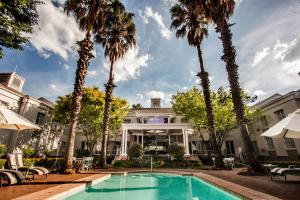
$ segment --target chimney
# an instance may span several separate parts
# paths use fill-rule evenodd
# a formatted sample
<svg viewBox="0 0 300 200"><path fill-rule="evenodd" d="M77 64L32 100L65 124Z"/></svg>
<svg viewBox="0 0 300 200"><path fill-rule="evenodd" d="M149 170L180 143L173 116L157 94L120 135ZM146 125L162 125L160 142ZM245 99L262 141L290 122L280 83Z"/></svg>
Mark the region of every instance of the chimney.
<svg viewBox="0 0 300 200"><path fill-rule="evenodd" d="M159 98L151 98L151 108L160 108L161 106L161 99Z"/></svg>

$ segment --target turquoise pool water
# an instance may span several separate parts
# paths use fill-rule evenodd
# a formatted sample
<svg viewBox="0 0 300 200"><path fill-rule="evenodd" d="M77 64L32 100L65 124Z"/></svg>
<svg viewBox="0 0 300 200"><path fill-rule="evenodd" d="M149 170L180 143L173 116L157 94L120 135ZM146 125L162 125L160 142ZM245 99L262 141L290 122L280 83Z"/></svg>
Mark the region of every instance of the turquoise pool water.
<svg viewBox="0 0 300 200"><path fill-rule="evenodd" d="M112 176L111 178L104 181L70 197L66 198L66 200L116 200L238 200L239 198L212 185L193 176L184 176L171 174L147 173L141 174L130 174L127 176Z"/></svg>

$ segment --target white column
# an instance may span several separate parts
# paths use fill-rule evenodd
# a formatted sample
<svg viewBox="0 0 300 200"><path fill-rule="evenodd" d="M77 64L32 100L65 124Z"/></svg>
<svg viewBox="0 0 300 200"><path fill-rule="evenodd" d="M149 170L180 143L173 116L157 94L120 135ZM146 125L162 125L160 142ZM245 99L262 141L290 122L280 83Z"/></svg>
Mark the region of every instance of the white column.
<svg viewBox="0 0 300 200"><path fill-rule="evenodd" d="M186 142L185 131L186 130L182 129L183 139L184 148L186 149Z"/></svg>
<svg viewBox="0 0 300 200"><path fill-rule="evenodd" d="M124 146L125 140L124 142L125 138L125 130L122 130L122 134L121 147L121 155L124 155Z"/></svg>
<svg viewBox="0 0 300 200"><path fill-rule="evenodd" d="M170 135L168 135L169 145L171 144L170 137Z"/></svg>
<svg viewBox="0 0 300 200"><path fill-rule="evenodd" d="M124 150L124 155L127 155L127 145L128 135L128 131L129 130L125 129L125 137Z"/></svg>
<svg viewBox="0 0 300 200"><path fill-rule="evenodd" d="M188 132L189 131L185 130L186 142L186 155L190 155L189 148L189 143L188 136Z"/></svg>

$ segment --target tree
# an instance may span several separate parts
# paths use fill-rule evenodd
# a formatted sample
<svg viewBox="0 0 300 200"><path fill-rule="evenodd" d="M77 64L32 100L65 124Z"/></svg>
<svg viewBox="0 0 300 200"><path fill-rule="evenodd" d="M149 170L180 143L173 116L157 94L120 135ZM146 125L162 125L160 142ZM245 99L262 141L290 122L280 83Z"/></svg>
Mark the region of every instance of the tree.
<svg viewBox="0 0 300 200"><path fill-rule="evenodd" d="M138 109L143 108L142 104L138 103L137 104L133 104L132 107L134 109Z"/></svg>
<svg viewBox="0 0 300 200"><path fill-rule="evenodd" d="M42 2L37 0L1 0L0 5L0 59L4 56L2 47L14 49L22 50L22 44L23 44L29 41L28 34L32 33L33 27L35 25L38 23L38 13L36 7Z"/></svg>
<svg viewBox="0 0 300 200"><path fill-rule="evenodd" d="M102 167L106 167L106 150L108 135L108 131L110 114L113 90L115 86L114 81L114 67L115 63L118 59L122 58L127 51L134 46L136 42L135 35L136 30L135 25L133 20L134 14L129 12L125 12L124 6L120 3L116 3L117 5L112 5L112 12L107 15L105 26L110 28L108 28L102 33L95 36L95 41L103 46L104 50L105 57L108 57L110 64L109 79L105 87L105 108L103 122L103 130L102 145L101 158L100 162Z"/></svg>
<svg viewBox="0 0 300 200"><path fill-rule="evenodd" d="M229 19L232 15L234 11L235 5L235 0L202 0L201 3L204 9L204 14L207 18L212 20L216 26L216 32L220 33L220 38L222 42L223 48L223 53L222 59L226 64L226 68L231 91L234 108L238 124L239 125L245 149L246 157L248 163L250 167L250 170L256 172L261 171L261 168L256 157L255 151L250 138L248 131L247 124L247 120L245 116L244 104L242 99L241 92L241 88L239 84L239 80L238 67L235 60L236 56L236 52L235 48L232 43L232 34L230 28L233 24L229 24Z"/></svg>
<svg viewBox="0 0 300 200"><path fill-rule="evenodd" d="M197 0L179 0L170 10L172 21L171 28L177 29L176 33L176 37L181 38L185 37L187 35L188 44L197 48L199 62L200 64L200 71L197 76L199 76L203 90L207 120L208 122L208 129L210 137L212 141L213 150L216 161L216 167L220 168L225 167L221 157L221 153L217 145L215 129L213 110L210 94L210 84L208 74L205 70L202 55L201 45L203 38L208 36L208 27L209 21L205 17L202 12L202 7Z"/></svg>
<svg viewBox="0 0 300 200"><path fill-rule="evenodd" d="M67 145L66 162L65 171L72 170L72 162L74 151L75 134L79 115L81 107L81 104L80 104L82 97L84 82L87 71L89 64L90 59L94 57L92 53L93 47L93 43L91 39L93 33L101 34L101 33L105 27L104 24L105 17L109 9L109 0L103 0L99 1L95 0L67 0L65 3L65 12L69 15L74 15L75 19L79 25L79 28L86 33L85 37L82 41L78 41L79 48L78 50L79 58L77 61L77 67L74 86L74 89L72 97L72 110L70 118L70 122L69 137Z"/></svg>
<svg viewBox="0 0 300 200"><path fill-rule="evenodd" d="M202 134L201 129L208 129L209 126L205 110L205 98L203 94L200 90L196 88L191 88L193 89L183 92L179 92L172 96L172 102L171 100L172 107L175 113L182 116L186 119L191 120L193 124L198 130L204 142L204 137ZM216 137L217 147L220 152L223 144L228 135L229 131L238 126L234 111L234 107L230 91L226 91L222 88L220 88L215 92L211 92L212 104L214 110L214 114L216 133ZM252 120L260 117L260 110L255 108L251 110L247 105L245 108L247 115L247 119ZM243 101L245 104L253 101L255 98L249 96L243 92L242 95Z"/></svg>
<svg viewBox="0 0 300 200"><path fill-rule="evenodd" d="M87 87L89 88L84 88L83 95L81 102L81 110L79 114L78 127L78 131L81 135L85 136L87 143L87 147L90 153L93 153L94 148L96 144L100 141L102 134L103 119L105 94L96 87ZM111 110L110 117L110 125L109 130L113 133L120 129L124 116L129 112L129 106L126 100L118 98L113 97L112 103L115 108ZM67 94L67 95L59 97L56 103L54 110L54 121L64 124L69 124L71 119L72 99L72 94Z"/></svg>

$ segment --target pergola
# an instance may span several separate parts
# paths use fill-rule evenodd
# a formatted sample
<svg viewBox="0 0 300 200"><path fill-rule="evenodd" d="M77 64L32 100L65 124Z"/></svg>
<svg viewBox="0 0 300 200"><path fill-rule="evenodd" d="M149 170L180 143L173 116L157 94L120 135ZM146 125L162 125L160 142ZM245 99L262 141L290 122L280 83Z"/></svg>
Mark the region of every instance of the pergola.
<svg viewBox="0 0 300 200"><path fill-rule="evenodd" d="M122 130L121 151L121 156L127 156L127 152L128 134L128 130L135 131L140 131L140 133L134 134L141 137L142 144L142 148L144 144L144 136L143 131L147 131L149 135L150 134L151 134L155 135L159 133L159 130L166 130L165 134L168 135L169 140L169 144L171 143L170 139L170 135L172 135L173 134L168 134L168 130L180 130L181 133L183 138L183 143L185 150L185 155L190 155L189 148L189 142L188 135L193 134L193 130L191 129L190 128L188 123L176 123L156 124L149 124L134 123L130 123L126 124L123 124L121 130Z"/></svg>

